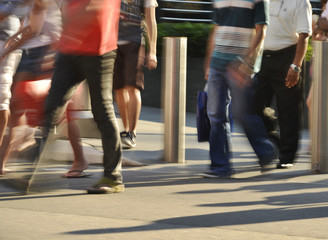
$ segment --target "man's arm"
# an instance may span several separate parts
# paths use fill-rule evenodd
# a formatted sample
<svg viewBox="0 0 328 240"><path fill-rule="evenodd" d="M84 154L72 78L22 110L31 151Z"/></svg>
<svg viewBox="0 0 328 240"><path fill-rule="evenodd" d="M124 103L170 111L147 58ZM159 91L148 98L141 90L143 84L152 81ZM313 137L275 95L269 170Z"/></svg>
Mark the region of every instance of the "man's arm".
<svg viewBox="0 0 328 240"><path fill-rule="evenodd" d="M266 34L266 25L264 24L257 24L255 27L255 35L250 45L249 51L248 52L245 58L238 58L240 62L235 67L234 65L235 63L228 67L228 69L233 76L236 81L236 83L239 87L243 87L250 84L252 74L254 74L254 65L259 53L262 46L262 44Z"/></svg>
<svg viewBox="0 0 328 240"><path fill-rule="evenodd" d="M267 25L265 24L257 24L255 27L255 35L251 43L248 53L246 54L245 61L248 64L253 68L256 60L258 56L262 46L262 44L266 35L266 29Z"/></svg>
<svg viewBox="0 0 328 240"><path fill-rule="evenodd" d="M29 25L31 28L31 30L32 34L37 35L39 34L43 26L44 22L46 18L47 12L47 5L46 1L42 0L35 0L34 4L31 10L31 12L29 16Z"/></svg>
<svg viewBox="0 0 328 240"><path fill-rule="evenodd" d="M39 34L45 21L47 9L47 4L42 0L36 0L34 3L29 15L29 22L28 26L21 28L18 32L8 39L2 52L0 57L3 58L8 54L13 51L17 49L21 46L25 44L28 40L35 36Z"/></svg>
<svg viewBox="0 0 328 240"><path fill-rule="evenodd" d="M297 41L296 53L293 62L296 66L301 67L307 50L309 35L308 33L300 33L299 36L298 43ZM295 71L291 68L290 68L288 72L285 85L289 88L293 87L294 86L298 83L300 73Z"/></svg>
<svg viewBox="0 0 328 240"><path fill-rule="evenodd" d="M204 77L206 81L208 78L210 66L210 64L215 45L215 34L218 27L218 25L214 25L211 30L208 37L206 51L204 62L204 70L205 75Z"/></svg>
<svg viewBox="0 0 328 240"><path fill-rule="evenodd" d="M148 69L152 69L156 68L157 64L156 50L157 40L157 26L155 14L155 7L147 7L149 8L145 8L145 19L147 27L147 31L149 42L149 49L147 65Z"/></svg>

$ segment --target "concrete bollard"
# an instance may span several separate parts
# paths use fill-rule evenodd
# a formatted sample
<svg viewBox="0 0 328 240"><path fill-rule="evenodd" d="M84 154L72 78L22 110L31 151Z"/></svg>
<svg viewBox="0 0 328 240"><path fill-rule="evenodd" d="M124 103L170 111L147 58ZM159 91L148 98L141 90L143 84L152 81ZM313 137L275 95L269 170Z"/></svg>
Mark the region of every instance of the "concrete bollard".
<svg viewBox="0 0 328 240"><path fill-rule="evenodd" d="M311 128L312 150L312 172L328 173L328 42L318 41L313 41L314 52L313 73L313 87L313 98L311 121Z"/></svg>
<svg viewBox="0 0 328 240"><path fill-rule="evenodd" d="M185 141L186 97L186 82L187 50L187 38L181 38L167 37L163 39L164 66L162 74L162 89L164 89L162 97L162 106L164 110L164 159L166 162L177 163L185 163Z"/></svg>

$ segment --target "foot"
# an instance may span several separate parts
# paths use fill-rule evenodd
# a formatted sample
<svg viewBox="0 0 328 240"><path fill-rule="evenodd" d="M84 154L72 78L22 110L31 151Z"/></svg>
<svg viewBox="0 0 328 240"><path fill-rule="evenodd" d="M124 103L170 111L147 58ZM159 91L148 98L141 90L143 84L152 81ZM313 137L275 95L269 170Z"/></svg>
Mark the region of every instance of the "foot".
<svg viewBox="0 0 328 240"><path fill-rule="evenodd" d="M128 148L132 148L136 147L136 135L132 132L121 132L121 141L124 146L124 147Z"/></svg>
<svg viewBox="0 0 328 240"><path fill-rule="evenodd" d="M287 169L293 167L293 164L292 163L288 163L284 164L280 163L276 165L278 166L275 168L280 169Z"/></svg>
<svg viewBox="0 0 328 240"><path fill-rule="evenodd" d="M200 176L204 178L220 179L227 179L231 178L231 175L219 175L218 173L214 172L206 172L198 174Z"/></svg>
<svg viewBox="0 0 328 240"><path fill-rule="evenodd" d="M83 158L83 160L80 160L74 159L73 163L69 171L61 176L61 177L66 178L76 178L90 176L90 174L85 174L83 171L87 169L89 167L89 163Z"/></svg>
<svg viewBox="0 0 328 240"><path fill-rule="evenodd" d="M115 181L107 177L102 177L97 183L87 189L87 193L90 194L106 194L115 193L124 192L125 187L123 183L121 182Z"/></svg>
<svg viewBox="0 0 328 240"><path fill-rule="evenodd" d="M12 172L13 171L9 169L4 167L5 168L1 168L0 171L0 175L4 175L4 174Z"/></svg>
<svg viewBox="0 0 328 240"><path fill-rule="evenodd" d="M71 170L69 171L61 176L61 177L66 178L82 178L91 176L91 174L87 174L83 172L85 171L81 170Z"/></svg>

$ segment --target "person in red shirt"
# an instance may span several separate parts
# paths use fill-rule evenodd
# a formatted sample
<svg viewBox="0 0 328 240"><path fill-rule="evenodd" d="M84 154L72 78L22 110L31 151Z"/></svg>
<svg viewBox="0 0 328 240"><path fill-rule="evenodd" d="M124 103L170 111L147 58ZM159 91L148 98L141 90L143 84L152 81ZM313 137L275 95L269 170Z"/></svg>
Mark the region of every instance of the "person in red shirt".
<svg viewBox="0 0 328 240"><path fill-rule="evenodd" d="M101 134L104 156L103 155L104 175L96 184L86 190L89 193L111 193L124 191L124 186L121 172L122 152L118 127L113 105L112 88L112 83L113 71L116 54L120 8L120 0L64 0L62 6L63 28L62 34L59 42L57 55L55 63L55 67L50 90L45 102L44 112L45 116L44 134L44 138L47 139L48 134L55 124L60 121L62 115L77 85L86 79L89 86L89 90L91 99L91 106L93 115ZM46 0L35 0L42 3Z"/></svg>

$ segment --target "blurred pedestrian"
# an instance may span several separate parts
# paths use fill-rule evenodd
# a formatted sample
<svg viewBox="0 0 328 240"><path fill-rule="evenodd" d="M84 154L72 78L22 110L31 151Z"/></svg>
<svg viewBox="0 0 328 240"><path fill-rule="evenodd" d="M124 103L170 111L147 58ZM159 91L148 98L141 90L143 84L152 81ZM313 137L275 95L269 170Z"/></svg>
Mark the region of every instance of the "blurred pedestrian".
<svg viewBox="0 0 328 240"><path fill-rule="evenodd" d="M136 146L136 129L141 109L141 92L144 88L144 75L143 71L145 60L145 43L142 44L142 40L145 35L148 43L148 50L146 56L146 67L150 70L156 68L157 64L156 50L157 36L157 27L155 15L155 9L158 5L156 0L143 0L139 1L133 0L121 0L121 10L119 28L119 36L117 54L114 70L114 82L113 87L115 91L116 100L120 113L124 129L120 134L122 143L128 148L132 148ZM144 22L145 28L142 27L142 22Z"/></svg>
<svg viewBox="0 0 328 240"><path fill-rule="evenodd" d="M17 50L14 52L10 53L7 57L0 60L0 146L2 143L3 139L6 128L8 123L9 113L9 104L11 96L11 91L10 91L13 80L13 76L16 70L18 64L21 57L21 50ZM5 43L10 36L17 32L20 26L19 12L27 5L29 1L25 0L18 0L14 1L4 0L0 0L0 48L2 53ZM4 174L4 169L2 165L0 165L0 174Z"/></svg>
<svg viewBox="0 0 328 240"><path fill-rule="evenodd" d="M279 149L279 163L276 168L288 168L292 166L296 155L301 129L302 112L304 103L304 81L301 77L301 68L307 50L308 40L312 30L312 10L309 0L296 0L292 1L278 0L271 0L270 5L270 23L264 43L264 50L262 59L261 70L256 76L257 86L255 97L256 110L265 123L268 132L273 139L278 143ZM266 114L263 110L271 105L273 97L275 97L278 114L278 127L271 120L277 118L271 114Z"/></svg>
<svg viewBox="0 0 328 240"><path fill-rule="evenodd" d="M328 30L328 10L326 4L327 4L327 0L321 0L322 8L322 13L320 17L316 19L313 19L312 23L313 33L313 37L312 35L313 40L322 40L322 41L327 39L326 31Z"/></svg>
<svg viewBox="0 0 328 240"><path fill-rule="evenodd" d="M107 193L120 192L124 191L124 187L121 170L122 154L119 132L113 105L112 92L112 81L117 44L119 16L120 12L120 0L84 0L74 1L64 0L62 7L63 29L58 46L58 52L56 58L54 75L53 74L51 87L45 103L45 123L44 136L46 140L50 130L59 122L69 100L72 96L77 85L85 79L88 83L91 100L92 113L99 129L101 136L104 154L103 158L104 172L104 176L94 185L86 190L89 193Z"/></svg>
<svg viewBox="0 0 328 240"><path fill-rule="evenodd" d="M42 104L48 92L50 85L50 79L53 73L53 61L61 31L62 22L61 20L60 1L51 1L45 8L41 8L38 4L34 4L24 18L21 28L14 36L8 39L5 51L7 52L12 51L19 47L23 50L22 57L14 77L13 94L10 104L10 110L11 114L9 132L0 149L0 166L4 166L12 146L11 140L19 136L13 136L13 128L20 126L25 123L32 127L42 125L41 121L43 108ZM88 176L83 171L88 167L88 163L84 157L82 145L79 135L79 130L75 122L69 116L69 112L67 112L68 135L74 154L74 159L72 167L63 177L71 178ZM36 17L39 20L37 28L33 22ZM27 122L23 122L25 115L27 118ZM40 15L44 15L42 19L38 18Z"/></svg>
<svg viewBox="0 0 328 240"><path fill-rule="evenodd" d="M258 157L261 170L266 170L269 165L276 156L276 150L274 144L269 140L263 123L260 118L255 112L253 108L253 97L254 91L252 79L253 73L258 70L256 63L265 34L266 26L268 22L268 1L264 0L258 0L226 1L216 0L214 3L214 15L213 19L216 25L210 40L212 54L208 79L208 114L211 124L210 141L210 156L211 160L210 171L200 175L209 178L229 178L234 172L230 160L231 156L230 147L230 139L231 135L228 127L226 106L231 92L233 117L241 124L250 143Z"/></svg>

